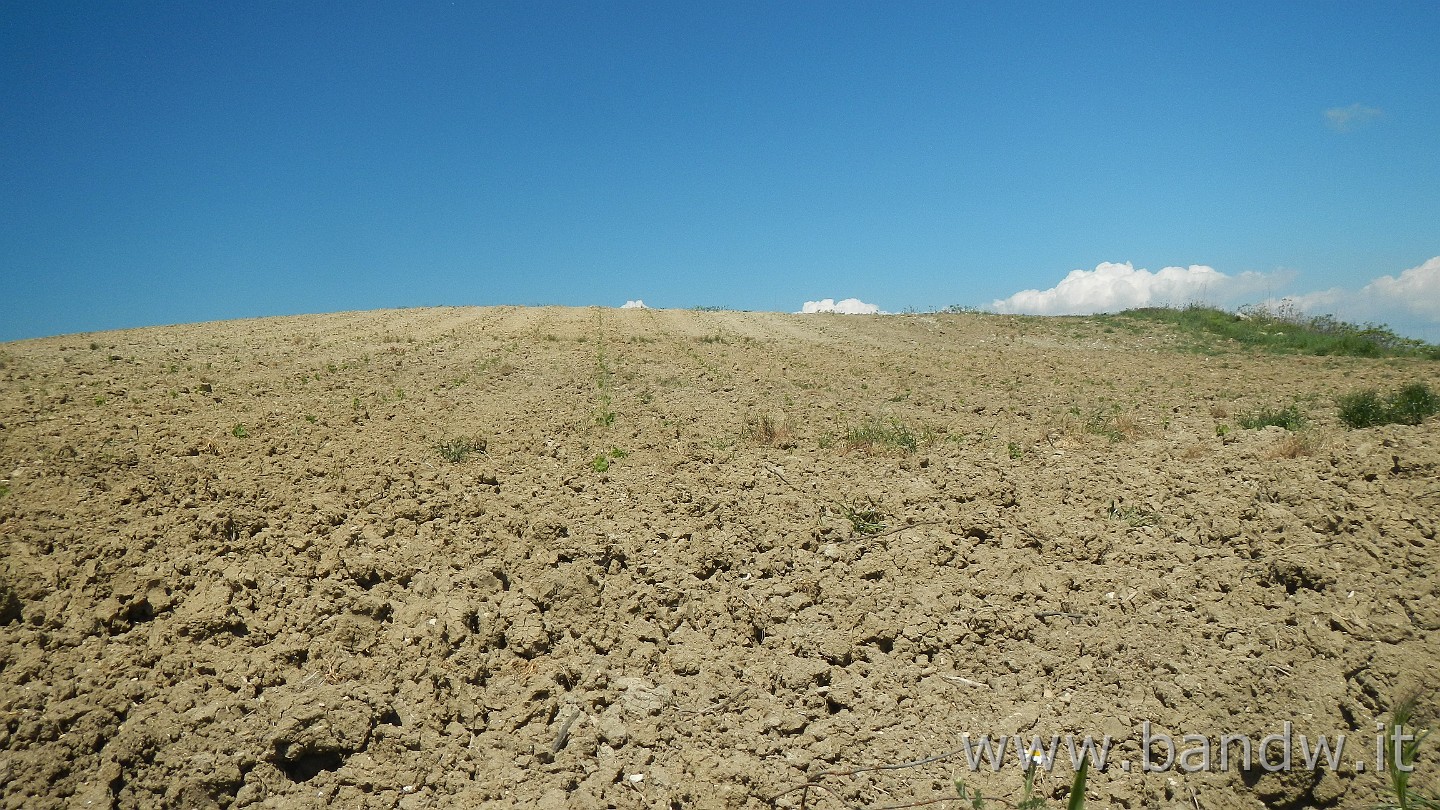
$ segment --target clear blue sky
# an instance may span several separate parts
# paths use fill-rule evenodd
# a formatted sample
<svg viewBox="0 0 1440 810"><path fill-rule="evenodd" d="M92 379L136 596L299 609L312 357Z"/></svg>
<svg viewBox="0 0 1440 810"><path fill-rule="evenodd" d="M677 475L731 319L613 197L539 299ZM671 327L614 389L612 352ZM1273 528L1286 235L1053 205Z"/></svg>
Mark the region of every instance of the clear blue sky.
<svg viewBox="0 0 1440 810"><path fill-rule="evenodd" d="M1440 2L1135 3L543 2L135 3L12 1L0 6L0 340L117 327L265 315L440 304L700 305L794 312L808 299L856 297L889 310L986 304L1026 288L1049 289L1070 271L1125 261L1137 268L1207 265L1224 274L1273 273L1275 293L1361 288L1440 254Z"/></svg>

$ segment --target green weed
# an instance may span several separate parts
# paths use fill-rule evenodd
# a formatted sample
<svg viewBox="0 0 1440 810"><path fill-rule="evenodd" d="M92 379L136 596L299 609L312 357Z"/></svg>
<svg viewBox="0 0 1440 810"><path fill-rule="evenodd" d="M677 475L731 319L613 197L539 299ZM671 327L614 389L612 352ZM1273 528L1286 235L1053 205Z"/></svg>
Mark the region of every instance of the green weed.
<svg viewBox="0 0 1440 810"><path fill-rule="evenodd" d="M1079 766L1076 770L1066 800L1066 810L1083 810L1085 806L1085 790L1088 779L1089 757L1088 752L1082 756ZM1032 760L1026 768L1020 801L1013 806L1018 810L1043 810L1047 803L1044 797L1035 794L1034 783L1039 763ZM957 799L967 804L973 810L986 810L987 801L979 790L971 791L962 780L956 780L954 784ZM1000 804L1010 805L1008 801L997 799Z"/></svg>
<svg viewBox="0 0 1440 810"><path fill-rule="evenodd" d="M1287 304L1272 308L1261 305L1242 308L1237 314L1211 307L1194 305L1183 308L1147 308L1130 310L1100 320L1104 323L1115 317L1171 324L1195 339L1194 350L1213 351L1217 339L1276 353L1368 357L1414 356L1440 360L1440 347L1418 340L1402 337L1383 324L1357 324L1341 321L1330 315L1310 316Z"/></svg>
<svg viewBox="0 0 1440 810"><path fill-rule="evenodd" d="M843 516L850 522L855 533L864 536L872 536L881 532L886 528L886 515L871 501L867 499L864 505L857 503L839 504Z"/></svg>
<svg viewBox="0 0 1440 810"><path fill-rule="evenodd" d="M1270 426L1278 426L1290 431L1298 431L1307 425L1308 419L1296 403L1282 408L1265 408L1237 417L1237 421L1243 429L1259 429Z"/></svg>
<svg viewBox="0 0 1440 810"><path fill-rule="evenodd" d="M437 445L436 449L444 459L452 463L459 463L463 462L473 453L485 454L488 445L487 440L480 438L458 438L445 441Z"/></svg>
<svg viewBox="0 0 1440 810"><path fill-rule="evenodd" d="M598 473L603 473L609 470L613 462L624 458L628 456L628 452L613 447L609 453L597 454L592 460L590 465L593 470Z"/></svg>
<svg viewBox="0 0 1440 810"><path fill-rule="evenodd" d="M923 441L928 441L933 438L930 431L926 430L918 434L907 425L896 419L883 420L873 419L851 429L846 434L847 447L870 453L885 449L897 450L904 452L914 452Z"/></svg>
<svg viewBox="0 0 1440 810"><path fill-rule="evenodd" d="M1387 396L1373 389L1357 391L1337 398L1340 420L1353 429L1389 424L1418 425L1426 418L1440 412L1440 398L1424 383L1412 383Z"/></svg>
<svg viewBox="0 0 1440 810"><path fill-rule="evenodd" d="M1069 411L1070 415L1079 419L1084 432L1107 437L1113 444L1128 439L1133 439L1140 434L1139 426L1133 417L1123 411L1120 405L1115 403L1106 404L1102 401L1087 412L1082 410L1079 406L1072 406Z"/></svg>
<svg viewBox="0 0 1440 810"><path fill-rule="evenodd" d="M1383 756L1394 802L1380 805L1380 810L1440 810L1440 797L1421 795L1410 790L1409 781L1413 773L1419 748L1428 735L1429 729L1417 728L1412 724L1413 715L1418 696L1410 696L1393 708L1389 725L1390 733L1386 736Z"/></svg>
<svg viewBox="0 0 1440 810"><path fill-rule="evenodd" d="M602 394L599 400L599 406L596 410L594 416L595 425L603 427L612 425L617 415L611 406L612 399L609 394Z"/></svg>
<svg viewBox="0 0 1440 810"><path fill-rule="evenodd" d="M237 424L233 426L231 433L237 438L243 439L248 438L250 434L247 428L242 424Z"/></svg>
<svg viewBox="0 0 1440 810"><path fill-rule="evenodd" d="M1116 501L1112 500L1107 510L1107 515L1110 519L1124 522L1133 527L1138 527L1154 525L1159 516L1151 510L1130 506L1120 507Z"/></svg>

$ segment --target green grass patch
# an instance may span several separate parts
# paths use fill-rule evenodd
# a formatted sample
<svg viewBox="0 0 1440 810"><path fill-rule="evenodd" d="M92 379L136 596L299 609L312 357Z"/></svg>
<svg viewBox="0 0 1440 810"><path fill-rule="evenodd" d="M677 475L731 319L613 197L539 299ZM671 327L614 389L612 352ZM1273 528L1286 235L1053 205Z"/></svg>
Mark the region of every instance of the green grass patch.
<svg viewBox="0 0 1440 810"><path fill-rule="evenodd" d="M452 463L462 463L472 454L482 454L486 452L488 442L484 439L462 438L448 440L437 445L437 450L444 459Z"/></svg>
<svg viewBox="0 0 1440 810"><path fill-rule="evenodd" d="M1069 409L1069 415L1078 421L1084 432L1105 437L1114 443L1136 438L1140 433L1140 427L1134 417L1124 411L1118 403L1107 403L1102 401L1086 411L1077 405Z"/></svg>
<svg viewBox="0 0 1440 810"><path fill-rule="evenodd" d="M1388 424L1418 425L1425 419L1440 412L1440 398L1424 383L1411 383L1386 396L1373 388L1341 395L1337 400L1340 418L1349 428L1356 429Z"/></svg>
<svg viewBox="0 0 1440 810"><path fill-rule="evenodd" d="M1270 352L1327 356L1382 357L1419 357L1440 360L1440 346L1401 336L1384 324L1355 324L1339 320L1330 315L1310 316L1282 303L1280 307L1251 306L1234 313L1212 307L1194 305L1181 308L1155 307L1130 310L1102 318L1102 322L1123 324L1125 319L1169 324L1197 340L1193 348L1203 351L1215 349L1217 340L1229 341Z"/></svg>
<svg viewBox="0 0 1440 810"><path fill-rule="evenodd" d="M1238 424L1245 429L1261 429L1271 426L1277 426L1289 431L1296 431L1302 429L1308 422L1308 418L1296 403L1282 408L1263 408L1253 412L1241 415L1237 419Z"/></svg>
<svg viewBox="0 0 1440 810"><path fill-rule="evenodd" d="M929 430L918 433L901 421L896 419L883 420L879 419L871 419L863 424L852 428L846 433L846 443L849 448L872 452L888 449L909 453L917 450L921 443L930 439Z"/></svg>

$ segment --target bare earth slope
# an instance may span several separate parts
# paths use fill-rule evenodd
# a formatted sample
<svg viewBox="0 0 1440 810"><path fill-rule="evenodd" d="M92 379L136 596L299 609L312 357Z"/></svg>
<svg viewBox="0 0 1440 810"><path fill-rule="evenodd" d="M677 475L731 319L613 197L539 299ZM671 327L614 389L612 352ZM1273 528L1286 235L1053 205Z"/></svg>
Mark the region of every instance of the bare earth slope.
<svg viewBox="0 0 1440 810"><path fill-rule="evenodd" d="M1347 431L1336 420L1333 395L1359 387L1437 380L1434 362L1183 353L1165 332L1131 334L1079 319L1031 320L972 315L859 317L700 312L493 308L389 311L204 324L35 340L0 346L0 787L5 807L767 807L876 807L953 793L953 778L1015 801L1020 771L969 773L963 755L916 768L821 775L955 751L967 734L1112 734L1111 763L1089 781L1092 807L1362 807L1382 799L1372 735L1391 702L1440 672L1440 422ZM1141 773L1144 722L1167 735L1302 734L1353 734L1339 769L1307 769ZM1305 435L1238 428L1241 413L1300 400L1313 421ZM1058 796L1069 782L1069 760L1039 787ZM1420 719L1435 723L1434 696L1421 700ZM1414 781L1434 789L1434 760ZM811 777L825 787L780 795Z"/></svg>

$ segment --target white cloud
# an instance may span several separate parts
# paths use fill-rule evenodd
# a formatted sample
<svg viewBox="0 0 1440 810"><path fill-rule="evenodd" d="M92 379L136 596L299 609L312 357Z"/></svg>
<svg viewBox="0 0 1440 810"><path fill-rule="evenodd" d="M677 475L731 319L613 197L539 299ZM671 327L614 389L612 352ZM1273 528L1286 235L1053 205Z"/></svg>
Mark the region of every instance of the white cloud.
<svg viewBox="0 0 1440 810"><path fill-rule="evenodd" d="M1440 256L1436 256L1417 266L1403 271L1398 278L1387 275L1376 278L1361 289L1362 296L1369 294L1391 306L1433 321L1440 321Z"/></svg>
<svg viewBox="0 0 1440 810"><path fill-rule="evenodd" d="M1324 113L1327 124L1333 129L1340 132L1347 132L1378 117L1383 113L1380 109L1356 103L1345 107L1338 107L1326 109Z"/></svg>
<svg viewBox="0 0 1440 810"><path fill-rule="evenodd" d="M1198 301L1212 302L1237 300L1263 290L1273 279L1263 274L1249 272L1234 276L1224 274L1208 266L1166 267L1156 272L1134 268L1132 263L1100 263L1094 270L1073 270L1057 285L1046 290L1028 289L991 303L991 310L1004 313L1054 315L1090 314L1150 306L1167 305L1177 306Z"/></svg>
<svg viewBox="0 0 1440 810"><path fill-rule="evenodd" d="M619 308L624 309L649 309L644 303L643 300L637 299L635 300L628 300Z"/></svg>
<svg viewBox="0 0 1440 810"><path fill-rule="evenodd" d="M855 298L843 299L837 303L834 299L827 298L819 301L808 301L804 303L800 314L827 313L852 314L883 314L877 305L866 303Z"/></svg>
<svg viewBox="0 0 1440 810"><path fill-rule="evenodd" d="M1372 280L1356 291L1337 287L1293 296L1287 299L1305 312L1313 314L1333 314L1344 320L1355 321L1406 322L1416 320L1440 326L1440 255L1417 266L1402 271L1399 276L1383 275Z"/></svg>

